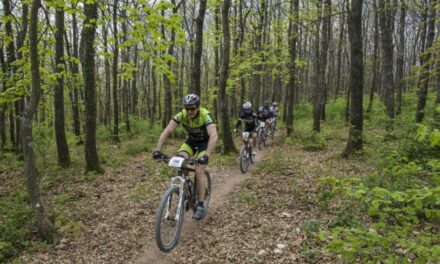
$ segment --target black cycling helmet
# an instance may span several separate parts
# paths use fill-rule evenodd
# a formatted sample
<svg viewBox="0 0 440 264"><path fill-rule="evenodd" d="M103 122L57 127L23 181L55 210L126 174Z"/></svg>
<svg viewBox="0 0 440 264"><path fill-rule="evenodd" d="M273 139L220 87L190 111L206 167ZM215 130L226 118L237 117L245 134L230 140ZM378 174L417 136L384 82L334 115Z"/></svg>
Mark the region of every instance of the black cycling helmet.
<svg viewBox="0 0 440 264"><path fill-rule="evenodd" d="M187 94L183 99L183 106L192 106L194 105L198 107L200 104L200 97L198 95L194 94Z"/></svg>

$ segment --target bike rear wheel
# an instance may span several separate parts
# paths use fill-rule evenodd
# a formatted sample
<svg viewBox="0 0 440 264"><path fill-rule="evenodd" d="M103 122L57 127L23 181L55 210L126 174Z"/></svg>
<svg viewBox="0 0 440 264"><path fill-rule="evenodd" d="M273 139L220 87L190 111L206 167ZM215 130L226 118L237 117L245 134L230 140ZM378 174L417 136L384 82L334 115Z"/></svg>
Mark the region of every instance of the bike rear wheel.
<svg viewBox="0 0 440 264"><path fill-rule="evenodd" d="M208 171L205 171L204 175L206 180L206 186L204 202L204 217L207 213L207 211L208 209L211 196L211 179L210 175ZM198 200L198 189L197 182L195 179L194 190L194 194L196 198L195 200L197 204ZM196 206L193 206L193 210L195 214L196 208L197 210Z"/></svg>
<svg viewBox="0 0 440 264"><path fill-rule="evenodd" d="M244 145L241 147L240 154L240 169L242 173L246 173L248 169L250 161L249 156L252 154L247 152L248 148Z"/></svg>
<svg viewBox="0 0 440 264"><path fill-rule="evenodd" d="M176 246L181 233L184 216L184 194L180 192L180 187L174 186L167 190L163 196L156 214L155 233L156 242L160 250L164 252L168 252Z"/></svg>

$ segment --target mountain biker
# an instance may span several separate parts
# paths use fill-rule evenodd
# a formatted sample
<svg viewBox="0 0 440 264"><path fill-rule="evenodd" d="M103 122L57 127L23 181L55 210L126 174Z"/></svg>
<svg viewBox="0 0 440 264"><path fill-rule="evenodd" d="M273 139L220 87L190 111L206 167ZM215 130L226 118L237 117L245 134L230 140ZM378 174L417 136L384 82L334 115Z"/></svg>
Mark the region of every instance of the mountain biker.
<svg viewBox="0 0 440 264"><path fill-rule="evenodd" d="M257 115L258 119L265 123L266 124L266 128L269 128L274 117L274 113L271 109L269 105L269 101L265 101L263 105L259 107ZM268 130L269 129L265 130L268 131Z"/></svg>
<svg viewBox="0 0 440 264"><path fill-rule="evenodd" d="M252 144L255 149L256 143L258 122L257 117L250 101L244 103L240 111L239 116L239 120L238 120L236 125L234 131L237 132L241 125L242 121L244 122L244 131L247 132L252 133ZM256 153L254 149L252 151L252 155L256 155Z"/></svg>
<svg viewBox="0 0 440 264"><path fill-rule="evenodd" d="M208 164L209 158L214 149L218 137L214 120L208 110L200 106L200 97L195 94L188 94L183 99L183 103L184 109L175 115L161 134L155 150L153 154L154 159L159 160L162 156L161 149L167 139L178 126L181 123L189 135L178 151L177 155L188 158L194 155L197 147L198 153L196 157L197 161L195 172L197 184L200 188L198 188L198 197L199 199L196 211L193 216L194 219L199 220L204 216L205 211L204 204L206 185L206 178L203 177L206 165Z"/></svg>
<svg viewBox="0 0 440 264"><path fill-rule="evenodd" d="M273 117L274 121L275 128L276 130L276 120L278 115L279 109L277 105L277 102L273 102L271 107L270 108L274 114L274 119Z"/></svg>

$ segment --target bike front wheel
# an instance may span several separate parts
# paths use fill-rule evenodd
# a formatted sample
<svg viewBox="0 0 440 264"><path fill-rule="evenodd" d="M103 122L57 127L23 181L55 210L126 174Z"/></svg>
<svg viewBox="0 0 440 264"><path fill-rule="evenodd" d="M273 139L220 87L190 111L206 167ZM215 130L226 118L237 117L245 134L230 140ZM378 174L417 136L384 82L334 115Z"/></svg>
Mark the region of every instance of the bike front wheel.
<svg viewBox="0 0 440 264"><path fill-rule="evenodd" d="M262 147L264 143L264 131L260 130L258 133L257 142L258 140L257 144L258 142L258 149L261 150L262 150Z"/></svg>
<svg viewBox="0 0 440 264"><path fill-rule="evenodd" d="M160 250L164 252L168 252L176 246L181 233L184 216L184 196L183 192L181 192L179 187L175 186L167 190L162 198L156 215L155 232L156 243Z"/></svg>
<svg viewBox="0 0 440 264"><path fill-rule="evenodd" d="M240 169L242 173L246 173L248 169L250 160L249 157L251 154L252 153L248 153L247 149L248 149L244 144L241 148L240 153Z"/></svg>

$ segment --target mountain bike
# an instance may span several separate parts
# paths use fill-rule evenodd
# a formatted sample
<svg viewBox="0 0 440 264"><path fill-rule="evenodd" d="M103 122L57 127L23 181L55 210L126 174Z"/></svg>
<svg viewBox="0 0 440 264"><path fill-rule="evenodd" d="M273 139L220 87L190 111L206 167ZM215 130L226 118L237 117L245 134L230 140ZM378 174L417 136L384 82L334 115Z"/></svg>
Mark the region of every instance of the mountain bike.
<svg viewBox="0 0 440 264"><path fill-rule="evenodd" d="M252 149L252 145L251 143L252 133L248 132L242 132L242 139L243 145L241 146L239 159L240 161L240 169L242 173L246 173L251 162L252 164L253 162Z"/></svg>
<svg viewBox="0 0 440 264"><path fill-rule="evenodd" d="M257 137L257 141L259 150L263 149L262 148L262 146L266 146L266 122L262 121L259 124Z"/></svg>
<svg viewBox="0 0 440 264"><path fill-rule="evenodd" d="M184 212L192 209L194 213L197 208L198 198L197 181L191 179L188 173L195 174L195 165L198 160L191 158L186 158L175 156L170 158L164 154L161 159L171 167L176 168L177 172L175 176L171 178L171 184L167 191L163 195L156 213L155 234L156 243L161 251L168 252L174 248L177 244L181 233L184 219ZM206 183L205 200L204 198L205 215L206 215L211 195L211 178L209 172L205 170Z"/></svg>

